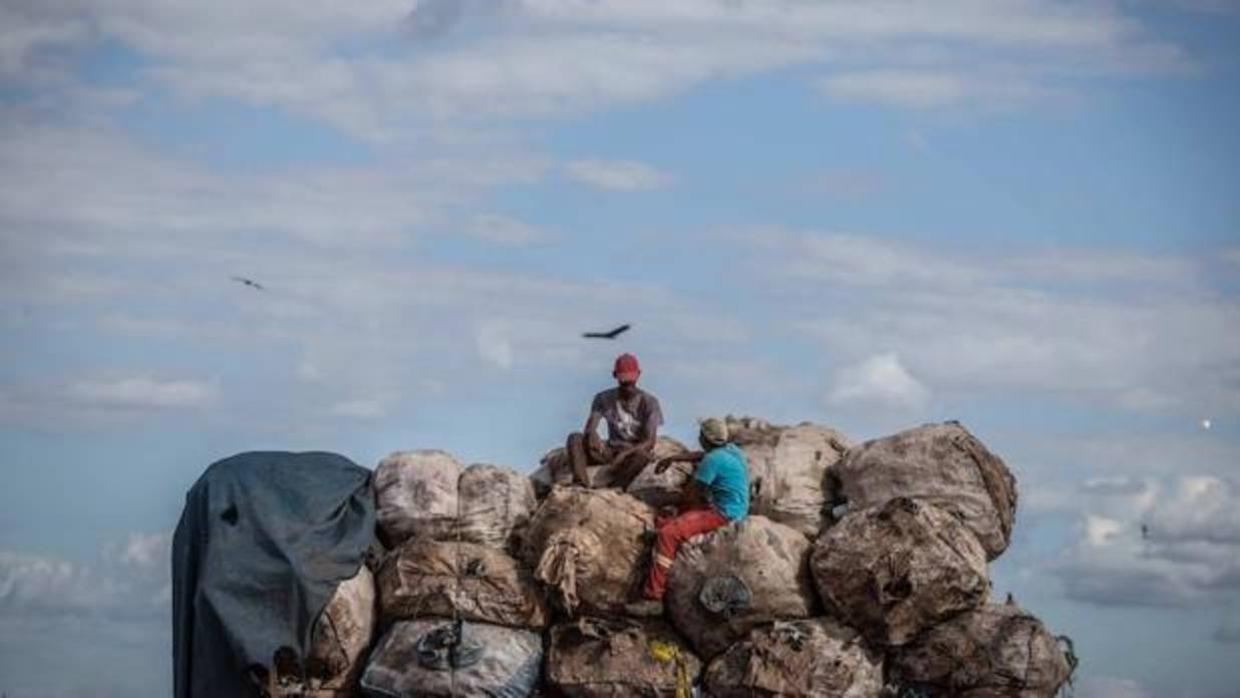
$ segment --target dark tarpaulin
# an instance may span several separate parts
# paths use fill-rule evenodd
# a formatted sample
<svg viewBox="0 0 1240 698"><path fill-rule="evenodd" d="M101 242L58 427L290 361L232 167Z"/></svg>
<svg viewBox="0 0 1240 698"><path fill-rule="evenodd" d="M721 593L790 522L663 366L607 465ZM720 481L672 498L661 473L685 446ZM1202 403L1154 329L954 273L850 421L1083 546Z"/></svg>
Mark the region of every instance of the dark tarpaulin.
<svg viewBox="0 0 1240 698"><path fill-rule="evenodd" d="M185 508L175 533L172 550L174 698L243 698L260 694L245 674L250 665L270 666L277 649L290 646L304 659L310 645L313 626L338 585L356 574L374 537L375 511L370 471L333 453L247 452L212 464L187 493Z"/></svg>

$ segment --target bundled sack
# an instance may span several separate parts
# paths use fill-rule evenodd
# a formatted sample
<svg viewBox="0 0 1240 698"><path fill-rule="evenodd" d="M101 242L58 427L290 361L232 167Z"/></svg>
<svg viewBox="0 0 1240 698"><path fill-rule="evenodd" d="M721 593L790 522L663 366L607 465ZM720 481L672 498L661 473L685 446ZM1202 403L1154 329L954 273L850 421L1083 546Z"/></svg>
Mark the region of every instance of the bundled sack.
<svg viewBox="0 0 1240 698"><path fill-rule="evenodd" d="M823 533L815 544L810 564L818 592L829 613L863 632L873 642L888 645L902 645L927 627L985 603L989 590L985 551L964 525L954 515L927 503L901 497L890 501L882 507L850 513Z"/></svg>
<svg viewBox="0 0 1240 698"><path fill-rule="evenodd" d="M758 625L780 619L804 618L810 616L814 606L807 561L810 543L803 535L791 528L759 516L749 517L693 538L681 547L670 572L665 604L675 627L691 642L701 657L712 658Z"/></svg>
<svg viewBox="0 0 1240 698"><path fill-rule="evenodd" d="M546 682L555 693L569 698L623 698L629 696L642 696L646 698L688 698L702 666L700 661L670 627L661 621L652 620L584 618L552 627L547 655Z"/></svg>
<svg viewBox="0 0 1240 698"><path fill-rule="evenodd" d="M459 513L459 535L462 540L497 547L516 547L537 504L532 483L527 476L511 468L487 464L472 464L463 471L458 481Z"/></svg>
<svg viewBox="0 0 1240 698"><path fill-rule="evenodd" d="M728 416L725 420L728 426L730 439L743 449L748 463L751 486L750 511L791 527L812 539L818 534L829 514L831 496L827 494L828 468L837 463L850 444L846 436L832 428L806 423L791 427L773 426L765 421L749 417L739 418Z"/></svg>
<svg viewBox="0 0 1240 698"><path fill-rule="evenodd" d="M466 468L449 453L439 450L397 451L383 459L375 470L375 484L379 526L388 546L395 547L407 540L461 540L500 547L511 544L527 521L536 503L532 485L527 477L509 468L477 463Z"/></svg>
<svg viewBox="0 0 1240 698"><path fill-rule="evenodd" d="M892 660L893 675L898 684L935 695L948 694L965 698L1052 698L1070 677L1075 663L1069 643L1067 653L1060 644L1061 638L1053 637L1037 618L1014 604L990 604L935 626L896 653Z"/></svg>
<svg viewBox="0 0 1240 698"><path fill-rule="evenodd" d="M810 620L782 621L755 630L711 662L703 678L707 693L714 698L749 698L753 696L780 696L788 698L808 698L822 696L842 698L872 698L883 694L883 661L881 655L871 650L856 631L828 618Z"/></svg>
<svg viewBox="0 0 1240 698"><path fill-rule="evenodd" d="M851 449L832 470L834 479L838 480L838 494L851 510L877 506L897 497L910 497L927 501L962 518L986 550L988 559L994 559L1006 549L1010 541L1017 504L1015 479L1002 460L988 450L958 422L951 421L939 424L930 424L864 443Z"/></svg>
<svg viewBox="0 0 1240 698"><path fill-rule="evenodd" d="M538 682L543 652L541 635L525 630L465 622L415 620L395 622L376 646L359 683L367 696L390 698L456 698L460 696L489 696L495 698L523 698L532 694Z"/></svg>
<svg viewBox="0 0 1240 698"><path fill-rule="evenodd" d="M423 449L393 453L381 460L376 468L374 477L379 531L384 536L386 545L392 548L412 538L428 540L452 540L455 536L458 509L457 485L462 469L461 463L452 455L442 450Z"/></svg>
<svg viewBox="0 0 1240 698"><path fill-rule="evenodd" d="M579 611L592 615L613 615L623 613L624 605L631 600L642 581L649 555L648 537L654 526L654 508L630 496L615 490L591 490L575 487L556 487L541 504L531 520L526 536L523 559L534 571L535 578L546 585L554 600L570 615Z"/></svg>
<svg viewBox="0 0 1240 698"><path fill-rule="evenodd" d="M369 569L363 565L355 576L340 585L315 623L310 654L305 665L305 688L307 698L347 698L355 695L355 687L360 674L377 625L375 615L375 579Z"/></svg>
<svg viewBox="0 0 1240 698"><path fill-rule="evenodd" d="M547 624L547 611L534 581L512 558L499 549L472 543L455 543L413 540L387 555L378 574L378 585L381 617L386 621L427 616L462 619L504 626L542 628Z"/></svg>
<svg viewBox="0 0 1240 698"><path fill-rule="evenodd" d="M683 453L688 449L676 439L659 435L653 450L651 462L630 484L626 491L639 499L657 507L676 503L679 499L681 489L693 471L693 465L686 463L674 464L661 474L655 472L654 462L663 457ZM566 450L561 447L547 452L542 459L540 466L530 477L539 496L544 496L556 485L568 486L572 484L572 473ZM613 480L613 468L607 464L587 467L592 487L611 487Z"/></svg>

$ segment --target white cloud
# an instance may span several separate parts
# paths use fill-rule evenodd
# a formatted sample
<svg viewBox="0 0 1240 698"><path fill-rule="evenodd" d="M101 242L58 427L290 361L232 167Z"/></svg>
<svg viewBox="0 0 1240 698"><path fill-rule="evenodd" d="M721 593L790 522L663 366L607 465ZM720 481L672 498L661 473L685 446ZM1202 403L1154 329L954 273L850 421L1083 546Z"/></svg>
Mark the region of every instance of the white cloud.
<svg viewBox="0 0 1240 698"><path fill-rule="evenodd" d="M1104 605L1174 605L1240 603L1240 485L1217 477L1188 475L1173 478L1167 486L1114 479L1086 482L1084 507L1097 502L1108 509L1109 517L1087 511L1081 523L1079 540L1054 567L1069 598Z"/></svg>
<svg viewBox="0 0 1240 698"><path fill-rule="evenodd" d="M510 217L494 214L478 214L471 219L467 226L468 232L481 240L498 244L518 246L544 241L548 238L548 232L542 228Z"/></svg>
<svg viewBox="0 0 1240 698"><path fill-rule="evenodd" d="M72 403L86 407L134 409L194 409L208 406L216 400L216 389L211 385L195 380L161 380L146 376L136 376L105 379L91 379L72 382L66 387L64 395Z"/></svg>
<svg viewBox="0 0 1240 698"><path fill-rule="evenodd" d="M828 398L830 404L843 405L857 403L911 409L923 408L930 396L930 392L924 385L909 373L895 353L885 353L870 357L859 364L845 368L838 372Z"/></svg>
<svg viewBox="0 0 1240 698"><path fill-rule="evenodd" d="M568 178L599 189L628 192L661 189L670 186L674 180L673 176L643 163L630 161L578 160L566 163L564 168Z"/></svg>
<svg viewBox="0 0 1240 698"><path fill-rule="evenodd" d="M879 348L899 354L920 381L934 386L936 397L1034 395L1144 412L1223 415L1240 412L1240 318L1240 302L1201 285L1200 262L1178 257L1161 262L1124 251L1109 259L1103 250L1026 250L989 254L854 235L802 233L766 228L730 234L755 252L747 259L752 272L762 277L784 312L784 321L815 337L834 360L845 365L863 362ZM1063 269L1055 271L1055 260L1074 260ZM1092 277L1084 269L1101 270Z"/></svg>
<svg viewBox="0 0 1240 698"><path fill-rule="evenodd" d="M901 106L926 106L967 97L1008 102L1080 88L1077 83L1101 76L1153 74L1183 68L1189 63L1179 48L1157 38L1133 16L1108 3L1062 3L1049 0L946 1L928 5L906 1L737 3L730 0L686 0L673 4L643 0L447 2L380 0L347 7L331 3L276 0L257 8L237 0L170 4L153 0L119 0L101 5L80 0L14 4L0 20L0 76L41 76L45 84L60 84L65 100L78 91L63 50L112 41L150 61L138 71L138 81L186 99L226 97L309 116L371 141L461 133L457 122L565 114L656 99L711 81L800 65L824 68L829 90ZM980 52L993 64L1022 66L995 77L971 75Z"/></svg>
<svg viewBox="0 0 1240 698"><path fill-rule="evenodd" d="M1044 100L1056 96L1056 90L1039 84L1028 77L1020 79L986 78L963 73L938 70L883 69L841 73L822 79L818 84L820 90L828 96L842 101L872 103L900 108L929 109L958 106L965 103L980 102L1003 106L1012 106L1027 102Z"/></svg>
<svg viewBox="0 0 1240 698"><path fill-rule="evenodd" d="M94 564L75 562L60 558L0 551L0 619L33 618L49 620L59 616L105 616L115 618L135 618L165 615L170 607L170 555L171 535L134 533L124 540L104 544L100 561Z"/></svg>
<svg viewBox="0 0 1240 698"><path fill-rule="evenodd" d="M330 411L332 415L356 419L373 419L385 416L387 412L385 405L379 401L366 399L345 400L333 405Z"/></svg>
<svg viewBox="0 0 1240 698"><path fill-rule="evenodd" d="M513 347L508 335L508 330L503 324L491 322L480 324L475 330L476 347L480 357L489 364L504 370L512 368L514 359Z"/></svg>
<svg viewBox="0 0 1240 698"><path fill-rule="evenodd" d="M1076 698L1154 698L1155 694L1136 680L1103 676L1087 676L1075 683L1071 694Z"/></svg>

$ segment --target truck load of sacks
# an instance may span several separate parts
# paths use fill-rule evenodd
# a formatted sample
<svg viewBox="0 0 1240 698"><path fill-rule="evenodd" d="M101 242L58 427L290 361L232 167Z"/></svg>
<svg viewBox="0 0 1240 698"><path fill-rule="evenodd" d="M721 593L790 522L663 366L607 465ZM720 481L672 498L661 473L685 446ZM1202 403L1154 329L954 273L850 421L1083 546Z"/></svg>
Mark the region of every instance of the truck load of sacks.
<svg viewBox="0 0 1240 698"><path fill-rule="evenodd" d="M373 479L378 540L382 545L355 577L342 584L313 628L310 655L298 664L318 673L269 684L286 687L282 695L402 698L418 696L695 696L972 696L1054 697L1077 664L1068 639L1054 635L1035 616L1011 602L993 601L987 567L1010 543L1017 504L1016 482L1006 465L958 422L933 423L858 444L822 425L775 426L759 419L727 417L730 434L747 456L751 486L750 516L689 540L676 556L661 617L626 616L647 572L658 509L675 501L693 468L682 464L656 475L652 464L624 490L608 488L606 467L592 469L593 490L554 480L560 451L551 451L531 476L496 465L464 465L451 454L435 450L397 451L378 463ZM682 452L685 446L661 436L658 455Z"/></svg>

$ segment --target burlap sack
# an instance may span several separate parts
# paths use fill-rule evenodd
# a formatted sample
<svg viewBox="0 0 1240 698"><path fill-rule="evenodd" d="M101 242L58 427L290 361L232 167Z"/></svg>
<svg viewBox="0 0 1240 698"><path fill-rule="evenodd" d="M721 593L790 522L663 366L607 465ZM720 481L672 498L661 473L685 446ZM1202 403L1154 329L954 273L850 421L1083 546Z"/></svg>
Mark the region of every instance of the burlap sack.
<svg viewBox="0 0 1240 698"><path fill-rule="evenodd" d="M541 504L531 520L526 536L522 559L534 570L535 578L544 583L552 599L569 614L610 615L622 613L624 605L634 599L643 579L649 554L648 538L654 526L654 509L629 495L613 490L590 490L574 487L556 487Z"/></svg>
<svg viewBox="0 0 1240 698"><path fill-rule="evenodd" d="M383 459L376 468L374 479L378 527L387 547L394 547L412 538L428 540L451 540L455 537L458 508L457 489L463 466L450 454L441 450L416 450L395 452Z"/></svg>
<svg viewBox="0 0 1240 698"><path fill-rule="evenodd" d="M1069 678L1073 667L1070 656L1037 618L1018 606L989 604L974 611L964 613L933 627L894 654L892 661L892 674L898 684L934 695L950 695L965 698L1052 698Z"/></svg>
<svg viewBox="0 0 1240 698"><path fill-rule="evenodd" d="M553 626L547 656L546 682L554 694L572 698L625 698L629 696L687 698L701 670L701 662L667 624L661 621L628 619L583 618Z"/></svg>
<svg viewBox="0 0 1240 698"><path fill-rule="evenodd" d="M543 652L541 635L526 630L466 622L416 620L398 622L392 625L372 653L359 684L368 695L398 698L458 698L462 696L487 696L493 698L523 698L532 694L538 682Z"/></svg>
<svg viewBox="0 0 1240 698"><path fill-rule="evenodd" d="M485 464L473 464L464 470L458 481L459 517L459 536L461 540L503 548L515 549L536 505L533 485L527 476L507 467Z"/></svg>
<svg viewBox="0 0 1240 698"><path fill-rule="evenodd" d="M873 643L888 645L901 645L925 629L963 611L974 609L985 602L989 589L985 552L969 530L955 516L930 504L907 498L896 498L881 507L850 513L822 534L814 546L810 564L819 595L831 615L862 631Z"/></svg>
<svg viewBox="0 0 1240 698"><path fill-rule="evenodd" d="M684 485L688 482L694 468L693 463L679 462L671 465L662 473L655 473L657 461L662 458L686 452L686 447L678 441L669 437L660 436L656 442L651 463L647 465L629 485L625 492L657 508L682 502Z"/></svg>
<svg viewBox="0 0 1240 698"><path fill-rule="evenodd" d="M640 499L657 507L678 502L681 489L694 467L687 463L678 463L661 474L654 473L654 461L665 456L686 452L686 447L674 438L659 436L652 452L652 462L631 483L626 491ZM548 451L543 457L538 468L529 476L539 497L545 496L553 485L572 485L571 467L568 462L566 450L562 447ZM587 467L592 487L600 488L612 487L614 481L614 469L607 465Z"/></svg>
<svg viewBox="0 0 1240 698"><path fill-rule="evenodd" d="M465 468L449 453L437 450L418 450L394 453L382 460L376 470L375 485L379 529L388 547L396 547L409 539L451 541L460 540L502 547L513 546L536 504L532 483L527 477L510 468L484 464L475 464Z"/></svg>
<svg viewBox="0 0 1240 698"><path fill-rule="evenodd" d="M989 451L957 421L930 424L867 442L852 448L832 470L833 479L838 480L838 495L854 510L876 506L900 496L916 498L933 504L962 518L986 550L988 559L993 559L1005 550L1010 540L1017 504L1017 492L1014 478L1002 460Z"/></svg>
<svg viewBox="0 0 1240 698"><path fill-rule="evenodd" d="M753 696L779 696L789 698L807 698L823 696L842 698L873 698L883 693L883 656L870 649L856 631L831 619L820 618L811 620L781 621L755 629L743 640L734 644L711 662L704 676L705 689L712 698L749 698Z"/></svg>
<svg viewBox="0 0 1240 698"><path fill-rule="evenodd" d="M385 621L423 617L455 618L504 626L542 628L547 624L547 611L534 579L502 550L474 543L453 543L413 540L387 555L377 576L381 618Z"/></svg>
<svg viewBox="0 0 1240 698"><path fill-rule="evenodd" d="M829 513L829 497L826 491L828 468L834 465L851 444L841 432L828 427L806 423L791 427L773 426L763 420L747 417L740 418L729 416L725 419L732 439L745 452L749 470L751 498L750 511L791 527L812 539L817 536Z"/></svg>
<svg viewBox="0 0 1240 698"><path fill-rule="evenodd" d="M810 543L803 535L791 528L759 516L749 517L692 539L681 547L670 573L665 603L666 609L678 631L688 639L702 658L711 658L745 635L756 626L776 620L808 617L813 610L814 603L807 563Z"/></svg>
<svg viewBox="0 0 1240 698"><path fill-rule="evenodd" d="M305 664L306 679L304 686L307 695L317 698L345 698L355 695L355 689L377 624L375 618L375 584L373 574L363 565L354 577L340 584L314 625L310 653Z"/></svg>

